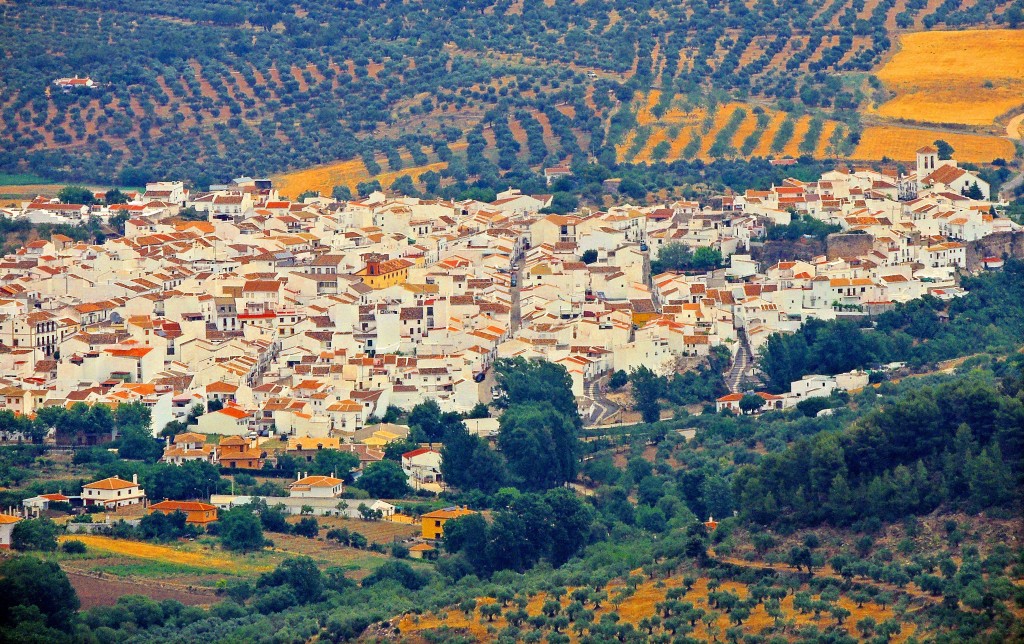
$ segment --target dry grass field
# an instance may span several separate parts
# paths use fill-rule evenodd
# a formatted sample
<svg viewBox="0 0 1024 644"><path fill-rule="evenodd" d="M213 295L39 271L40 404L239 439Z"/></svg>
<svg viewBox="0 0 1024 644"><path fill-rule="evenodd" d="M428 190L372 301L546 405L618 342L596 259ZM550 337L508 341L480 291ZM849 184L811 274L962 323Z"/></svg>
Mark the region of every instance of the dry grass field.
<svg viewBox="0 0 1024 644"><path fill-rule="evenodd" d="M361 158L356 158L349 160L286 173L272 177L273 181L282 195L293 198L302 192L308 190L318 190L323 194L329 194L334 185L345 185L354 190L357 184L369 180L369 174Z"/></svg>
<svg viewBox="0 0 1024 644"><path fill-rule="evenodd" d="M237 558L224 556L201 551L120 539L96 535L77 534L61 537L61 541L74 540L83 542L88 549L136 558L214 570L238 570L240 566L246 565ZM270 569L266 566L257 566L261 569Z"/></svg>
<svg viewBox="0 0 1024 644"><path fill-rule="evenodd" d="M877 73L877 77L897 96L876 109L879 116L937 123L949 123L984 126L992 124L999 116L1024 105L1024 30L967 30L963 31L934 31L904 34L900 39L900 49Z"/></svg>
<svg viewBox="0 0 1024 644"><path fill-rule="evenodd" d="M994 136L940 132L932 130L895 126L872 126L864 129L861 140L854 153L852 158L863 160L876 160L886 156L893 160L910 161L915 160L915 151L925 145L930 145L937 139L946 140L954 149L954 157L960 161L976 163L987 163L997 158L1012 159L1015 154L1014 146L1009 140Z"/></svg>

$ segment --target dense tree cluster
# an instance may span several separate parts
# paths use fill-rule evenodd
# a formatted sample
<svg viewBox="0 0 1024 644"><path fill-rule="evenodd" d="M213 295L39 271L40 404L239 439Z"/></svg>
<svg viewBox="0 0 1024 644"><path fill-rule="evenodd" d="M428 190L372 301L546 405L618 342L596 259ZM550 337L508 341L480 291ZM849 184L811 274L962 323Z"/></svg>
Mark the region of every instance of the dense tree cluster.
<svg viewBox="0 0 1024 644"><path fill-rule="evenodd" d="M651 268L652 274L658 274L668 271L683 271L687 270L704 271L712 270L720 266L723 260L721 251L712 247L702 246L692 250L684 244L677 242L669 242L660 248L658 252L658 259L651 261Z"/></svg>
<svg viewBox="0 0 1024 644"><path fill-rule="evenodd" d="M491 495L502 486L512 485L521 490L540 491L559 486L575 478L579 451L577 434L582 424L571 387L571 380L564 367L547 361L518 359L500 360L494 366L500 393L494 404L506 408L501 416L496 451L483 438L469 434L461 420L446 425L442 450L442 475L447 483L464 491L477 491Z"/></svg>
<svg viewBox="0 0 1024 644"><path fill-rule="evenodd" d="M694 368L681 373L674 373L670 376L658 375L645 366L641 366L630 373L627 380L631 383L635 409L641 412L644 422L650 423L658 421L660 415L660 405L659 400L663 399L674 405L683 406L702 402L709 403L728 392L722 375L731 360L731 354L725 346L719 346L712 349L708 358Z"/></svg>
<svg viewBox="0 0 1024 644"><path fill-rule="evenodd" d="M769 455L758 464L738 472L735 481L736 496L745 517L763 523L815 524L824 521L841 526L869 516L891 521L912 514L926 514L942 504L951 504L975 512L992 507L1005 507L1019 498L1017 486L1024 450L1020 428L1024 426L1024 396L1020 385L1022 360L1010 362L1009 371L1001 386L979 377L914 390L884 408L873 411L845 431L821 433L796 443L781 453Z"/></svg>
<svg viewBox="0 0 1024 644"><path fill-rule="evenodd" d="M506 505L494 512L492 521L488 522L481 514L471 514L445 523L445 548L449 553L458 554L459 560L446 562L449 571L457 568L463 560L469 565L469 572L485 577L499 570L526 571L543 558L555 566L561 565L580 552L589 541L594 512L569 489L553 489L541 494L527 493L521 494L511 489L505 496Z"/></svg>

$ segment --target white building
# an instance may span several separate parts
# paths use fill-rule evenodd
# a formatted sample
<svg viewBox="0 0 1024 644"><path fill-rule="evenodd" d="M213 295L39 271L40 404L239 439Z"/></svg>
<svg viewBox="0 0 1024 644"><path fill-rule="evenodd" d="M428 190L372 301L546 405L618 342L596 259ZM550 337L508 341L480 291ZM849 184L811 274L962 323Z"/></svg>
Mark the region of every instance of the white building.
<svg viewBox="0 0 1024 644"><path fill-rule="evenodd" d="M427 483L438 483L441 479L440 469L442 460L440 452L429 448L421 448L402 454L402 468L413 485Z"/></svg>
<svg viewBox="0 0 1024 644"><path fill-rule="evenodd" d="M18 517L0 513L0 550L6 550L11 548L13 527L22 519Z"/></svg>
<svg viewBox="0 0 1024 644"><path fill-rule="evenodd" d="M344 490L344 484L343 480L335 477L318 475L304 476L300 473L300 477L289 485L289 495L293 498L338 498Z"/></svg>
<svg viewBox="0 0 1024 644"><path fill-rule="evenodd" d="M139 487L137 475L133 475L133 479L130 483L116 476L88 484L83 486L82 498L84 505L89 506L101 505L110 510L129 505L144 503L146 499L144 490Z"/></svg>

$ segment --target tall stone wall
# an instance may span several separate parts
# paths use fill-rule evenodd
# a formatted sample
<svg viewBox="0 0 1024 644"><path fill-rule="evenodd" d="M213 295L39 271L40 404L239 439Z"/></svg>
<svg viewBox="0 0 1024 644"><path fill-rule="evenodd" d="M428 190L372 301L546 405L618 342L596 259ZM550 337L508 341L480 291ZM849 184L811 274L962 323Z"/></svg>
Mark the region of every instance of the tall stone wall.
<svg viewBox="0 0 1024 644"><path fill-rule="evenodd" d="M843 258L851 258L866 255L872 251L874 239L872 235L863 233L834 233L827 236L826 243L827 248L826 253L828 259L833 260Z"/></svg>
<svg viewBox="0 0 1024 644"><path fill-rule="evenodd" d="M1024 258L1024 231L993 234L966 244L966 260L968 270L975 271L983 268L981 261L987 257L1004 257Z"/></svg>

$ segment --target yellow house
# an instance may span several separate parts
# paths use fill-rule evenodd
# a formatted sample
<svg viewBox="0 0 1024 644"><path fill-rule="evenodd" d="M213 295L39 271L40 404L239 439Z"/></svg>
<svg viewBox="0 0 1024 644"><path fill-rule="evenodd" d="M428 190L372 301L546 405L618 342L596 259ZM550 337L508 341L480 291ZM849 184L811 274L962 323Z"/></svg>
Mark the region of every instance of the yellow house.
<svg viewBox="0 0 1024 644"><path fill-rule="evenodd" d="M409 268L413 264L405 259L387 260L383 255L372 253L365 256L366 266L354 274L361 278L362 282L373 289L378 290L405 283L408 279Z"/></svg>
<svg viewBox="0 0 1024 644"><path fill-rule="evenodd" d="M651 299L636 299L630 300L632 315L632 321L636 326L641 327L651 321L660 317Z"/></svg>
<svg viewBox="0 0 1024 644"><path fill-rule="evenodd" d="M443 526L449 520L476 513L464 507L453 506L422 515L422 538L432 540L442 539L443 535Z"/></svg>

